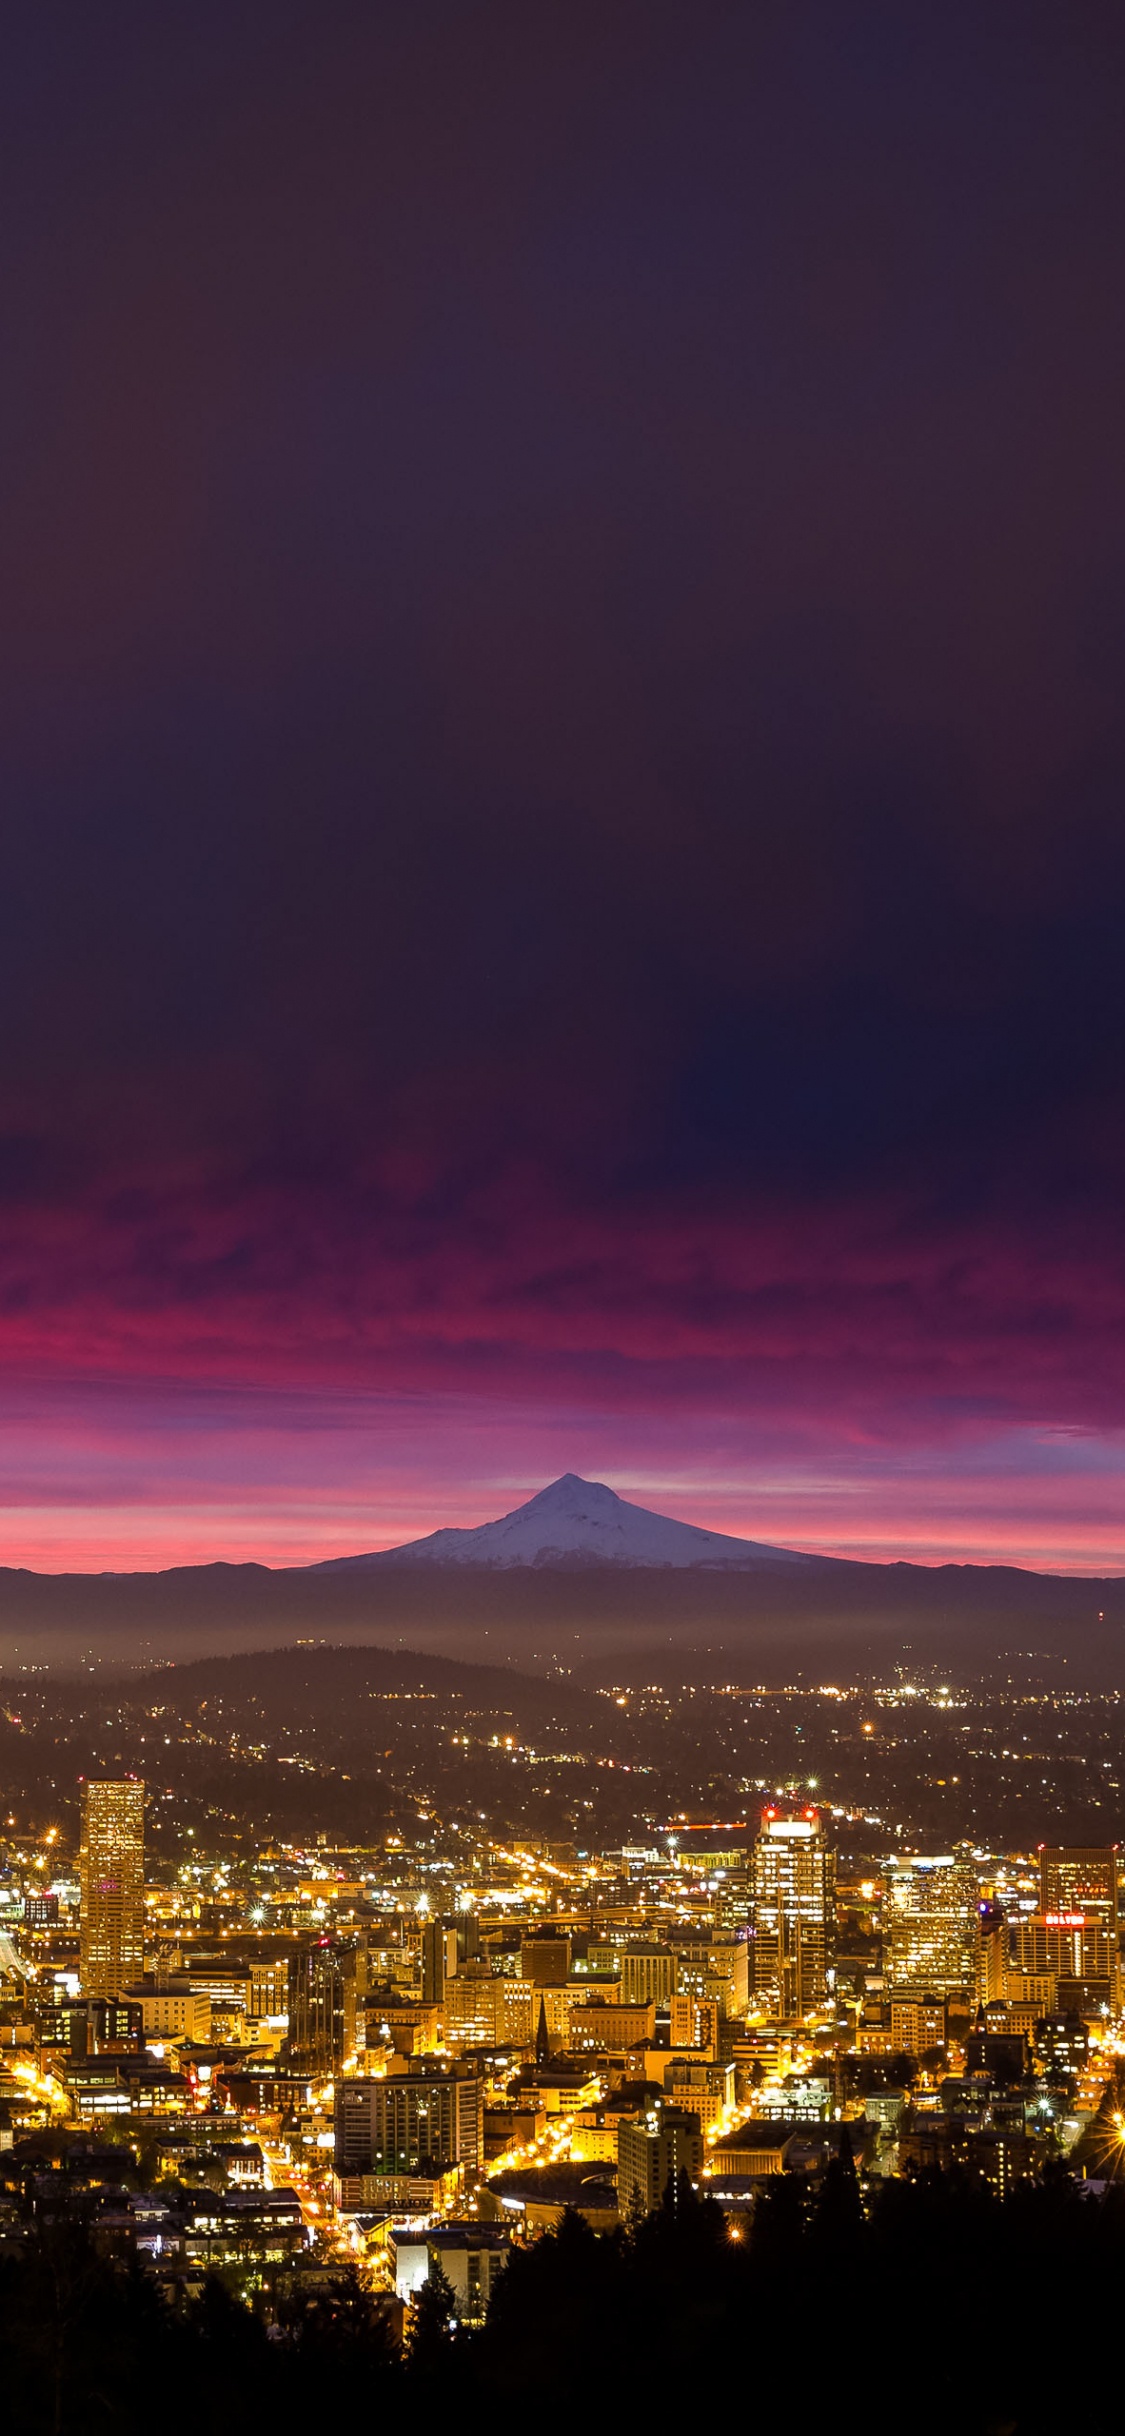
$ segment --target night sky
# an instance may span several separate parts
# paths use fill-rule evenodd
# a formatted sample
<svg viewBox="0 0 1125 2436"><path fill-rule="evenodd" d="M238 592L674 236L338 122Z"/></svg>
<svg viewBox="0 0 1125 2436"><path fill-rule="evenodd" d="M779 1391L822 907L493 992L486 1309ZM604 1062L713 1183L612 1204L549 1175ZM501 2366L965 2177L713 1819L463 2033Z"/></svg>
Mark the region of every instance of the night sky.
<svg viewBox="0 0 1125 2436"><path fill-rule="evenodd" d="M293 1562L486 1519L568 1468L692 1520L814 1549L1125 1569L1125 180L1125 21L1114 5L803 6L621 0L103 3L10 13L0 49L0 786L0 1559L54 1569L246 1556Z"/></svg>

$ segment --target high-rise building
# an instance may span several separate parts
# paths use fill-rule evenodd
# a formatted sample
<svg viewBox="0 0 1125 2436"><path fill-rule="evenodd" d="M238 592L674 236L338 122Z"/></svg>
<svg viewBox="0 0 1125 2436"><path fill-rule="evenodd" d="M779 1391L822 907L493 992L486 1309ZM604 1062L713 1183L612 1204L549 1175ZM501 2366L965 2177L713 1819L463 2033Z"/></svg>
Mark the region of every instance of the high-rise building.
<svg viewBox="0 0 1125 2436"><path fill-rule="evenodd" d="M976 1967L976 1992L979 2005L1003 2001L1008 1993L1010 1950L1009 1929L1003 1907L991 1896L978 1904L978 1929Z"/></svg>
<svg viewBox="0 0 1125 2436"><path fill-rule="evenodd" d="M676 1992L670 1999L669 2039L672 2049L697 2050L711 2058L717 2053L719 2010L716 2001L698 1997L692 1992Z"/></svg>
<svg viewBox="0 0 1125 2436"><path fill-rule="evenodd" d="M533 2036L537 2009L532 1983L503 1976L493 1976L486 1965L469 1964L445 1982L442 2016L446 2044L453 2049L477 2045L527 2045Z"/></svg>
<svg viewBox="0 0 1125 2436"><path fill-rule="evenodd" d="M654 2045L656 2033L656 2003L628 2005L583 1996L571 1999L568 2008L567 2046L572 2053L602 2052L623 2053L637 2044Z"/></svg>
<svg viewBox="0 0 1125 2436"><path fill-rule="evenodd" d="M816 1809L785 1816L771 1806L762 1813L761 1832L754 1849L751 1906L752 1956L755 2000L778 2019L798 2019L825 2001L830 1988L835 1946L835 1853L824 1836Z"/></svg>
<svg viewBox="0 0 1125 2436"><path fill-rule="evenodd" d="M342 2080L336 2088L334 2123L335 2168L339 2175L409 2172L423 2160L479 2167L482 2153L482 2082L479 2074L462 2064L441 2068L417 2069L380 2078L359 2077Z"/></svg>
<svg viewBox="0 0 1125 2436"><path fill-rule="evenodd" d="M1099 1918L1116 1935L1118 1923L1117 1847L1065 1848L1043 1846L1039 1848L1040 1884L1040 1909L1044 1915L1081 1912L1089 1919Z"/></svg>
<svg viewBox="0 0 1125 2436"><path fill-rule="evenodd" d="M748 1860L726 1870L715 1880L712 1909L716 1933L723 1934L744 1930L750 1912L753 1884L752 1860Z"/></svg>
<svg viewBox="0 0 1125 2436"><path fill-rule="evenodd" d="M1109 2001L1117 2002L1119 1984L1119 1927L1116 1847L1045 1847L1040 1848L1040 1907L1038 1919L1032 1925L1039 1933L1033 1940L1035 1957L1023 1966L1030 1970L1045 1968L1062 1978L1085 1984L1106 1982Z"/></svg>
<svg viewBox="0 0 1125 2436"><path fill-rule="evenodd" d="M137 1779L87 1783L83 1791L80 1863L80 1988L84 1998L113 1998L144 1972L144 1783Z"/></svg>
<svg viewBox="0 0 1125 2436"><path fill-rule="evenodd" d="M456 1972L458 1960L457 1928L441 1918L425 1921L421 1934L422 2002L441 2004L444 1998L446 1978Z"/></svg>
<svg viewBox="0 0 1125 2436"><path fill-rule="evenodd" d="M288 2053L308 2070L329 2078L344 2060L343 1978L338 1950L330 1939L324 1938L292 1955L289 1965L288 2008Z"/></svg>
<svg viewBox="0 0 1125 2436"><path fill-rule="evenodd" d="M679 2174L685 2171L693 2184L700 2180L704 2150L700 2114L659 2102L643 2116L622 2119L618 2132L618 2202L623 2213L640 2206L646 2213L658 2207L670 2182L674 2186Z"/></svg>
<svg viewBox="0 0 1125 2436"><path fill-rule="evenodd" d="M207 2044L212 2034L212 2002L209 1993L194 1986L190 1974L185 1972L141 1979L128 1986L124 1992L131 2004L140 2007L145 2038L188 2040L197 2044Z"/></svg>
<svg viewBox="0 0 1125 2436"><path fill-rule="evenodd" d="M939 1997L913 1997L903 1996L891 2002L891 2044L894 2054L924 2055L928 2051L945 2045L947 2037L946 2003Z"/></svg>
<svg viewBox="0 0 1125 2436"><path fill-rule="evenodd" d="M289 1992L288 1978L290 1956L275 1955L265 1960L252 1959L245 1965L250 1984L247 2011L252 2020L278 2018L287 2013Z"/></svg>
<svg viewBox="0 0 1125 2436"><path fill-rule="evenodd" d="M366 1992L366 1952L362 1943L345 1945L325 1936L295 1953L289 1961L288 2008L289 2015L288 2046L290 2056L312 2072L330 2078L347 2056L356 2053L358 2037L358 2009Z"/></svg>
<svg viewBox="0 0 1125 2436"><path fill-rule="evenodd" d="M940 1856L913 1856L893 1862L889 1870L884 1918L884 1971L892 1992L909 1991L939 1996L975 1990L978 1976L979 1914L980 1889L977 1868L963 1853Z"/></svg>
<svg viewBox="0 0 1125 2436"><path fill-rule="evenodd" d="M1119 1963L1115 1937L1106 1922L1079 1909L1072 1912L1035 1913L1020 1921L1012 1932L1007 1994L1015 2000L1032 1987L1049 1991L1048 2010L1062 2004L1064 2010L1077 1999L1077 1991L1084 1991L1087 2000L1117 2003Z"/></svg>

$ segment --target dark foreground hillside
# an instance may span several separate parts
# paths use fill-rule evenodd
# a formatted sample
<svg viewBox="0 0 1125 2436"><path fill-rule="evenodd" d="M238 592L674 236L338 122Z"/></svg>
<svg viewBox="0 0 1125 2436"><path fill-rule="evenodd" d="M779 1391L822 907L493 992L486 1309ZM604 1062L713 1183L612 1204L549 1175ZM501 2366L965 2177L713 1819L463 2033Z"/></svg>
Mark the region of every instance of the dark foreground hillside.
<svg viewBox="0 0 1125 2436"><path fill-rule="evenodd" d="M0 2260L0 2384L10 2436L185 2436L242 2436L254 2426L285 2436L317 2426L452 2427L515 2423L556 2435L591 2417L601 2426L675 2425L679 2413L701 2428L863 2429L869 2435L1049 2436L1072 2424L1105 2436L1122 2425L1112 2331L1125 2263L1125 2192L1099 2196L1066 2178L1018 2187L1001 2203L979 2185L936 2177L885 2186L866 2215L854 2170L837 2164L814 2201L790 2175L769 2187L753 2218L729 2226L713 2201L670 2190L657 2213L614 2237L598 2237L575 2215L512 2259L482 2330L453 2328L447 2287L426 2287L400 2351L382 2308L350 2273L280 2297L272 2319L213 2280L186 2306L172 2307L146 2270L119 2268L96 2254L79 2228L28 2228Z"/></svg>

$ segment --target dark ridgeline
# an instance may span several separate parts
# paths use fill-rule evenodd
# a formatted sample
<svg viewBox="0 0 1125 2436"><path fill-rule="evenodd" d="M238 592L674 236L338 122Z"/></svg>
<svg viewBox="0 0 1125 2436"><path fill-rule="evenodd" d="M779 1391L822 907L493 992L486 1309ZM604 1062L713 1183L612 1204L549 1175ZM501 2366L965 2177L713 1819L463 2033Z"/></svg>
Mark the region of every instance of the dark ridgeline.
<svg viewBox="0 0 1125 2436"><path fill-rule="evenodd" d="M1030 1656L1067 1660L1079 1678L1101 1685L1117 1683L1125 1637L1125 1581L1046 1576L1004 1567L841 1564L811 1571L737 1571L639 1566L525 1566L503 1569L415 1564L368 1572L214 1565L124 1576L46 1575L0 1568L0 1655L68 1666L94 1651L103 1661L150 1662L313 1641L398 1645L488 1664L517 1662L533 1669L557 1655L589 1665L620 1652L633 1659L689 1650L727 1653L742 1666L862 1671L908 1654L911 1663L1001 1670Z"/></svg>
<svg viewBox="0 0 1125 2436"><path fill-rule="evenodd" d="M397 2344L394 2309L367 2292L354 2269L335 2274L310 2298L281 2304L272 2326L212 2277L197 2300L174 2313L143 2268L118 2268L96 2254L79 2226L45 2225L0 2256L0 2374L9 2436L149 2436L155 2415L167 2436L241 2436L252 2425L287 2435L315 2424L385 2423L428 2429L511 2413L550 2436L592 2411L603 2425L665 2425L677 2410L716 2426L865 2429L872 2436L936 2436L954 2426L962 2436L1050 2436L1071 2423L1078 2376L1083 2430L1116 2436L1120 2415L1113 2353L1076 2330L1112 2327L1125 2264L1125 2190L1085 2194L1066 2174L1018 2187L1002 2202L976 2181L933 2173L884 2185L866 2212L854 2166L845 2151L814 2194L790 2173L767 2186L752 2218L731 2220L681 2179L654 2213L613 2236L597 2236L576 2213L512 2257L481 2331L457 2328L450 2289L435 2275Z"/></svg>

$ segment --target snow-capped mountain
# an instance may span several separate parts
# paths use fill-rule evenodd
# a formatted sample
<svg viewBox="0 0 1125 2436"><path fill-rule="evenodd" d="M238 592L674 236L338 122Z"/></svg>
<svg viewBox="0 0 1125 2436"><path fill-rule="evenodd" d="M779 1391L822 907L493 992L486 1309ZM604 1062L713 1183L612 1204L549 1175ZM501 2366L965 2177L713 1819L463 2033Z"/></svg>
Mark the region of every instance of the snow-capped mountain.
<svg viewBox="0 0 1125 2436"><path fill-rule="evenodd" d="M474 1529L446 1528L394 1549L327 1561L309 1569L321 1572L421 1564L452 1566L567 1568L598 1565L748 1570L764 1567L815 1567L827 1561L690 1525L629 1503L604 1484L588 1482L568 1472L509 1514Z"/></svg>

